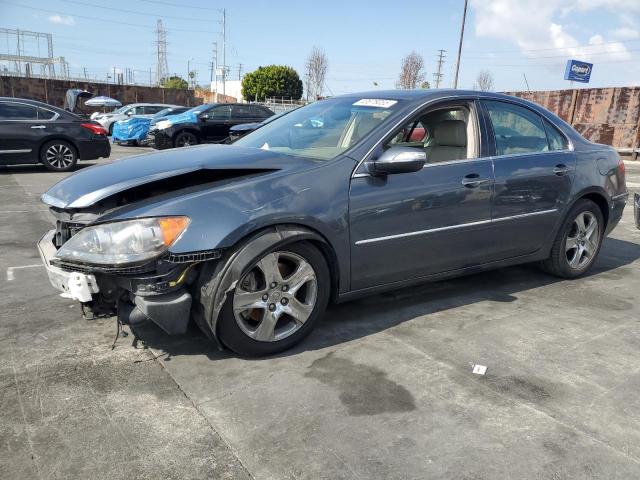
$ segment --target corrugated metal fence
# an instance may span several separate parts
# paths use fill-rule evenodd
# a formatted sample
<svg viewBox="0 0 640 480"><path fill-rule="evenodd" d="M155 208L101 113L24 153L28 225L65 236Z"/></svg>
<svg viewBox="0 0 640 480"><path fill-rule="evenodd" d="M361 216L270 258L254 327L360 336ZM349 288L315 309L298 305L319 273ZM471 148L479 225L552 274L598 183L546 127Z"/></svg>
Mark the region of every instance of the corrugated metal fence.
<svg viewBox="0 0 640 480"><path fill-rule="evenodd" d="M594 142L611 145L623 152L631 152L640 150L640 87L620 87L618 88L596 88L549 91L521 92L505 92L537 103L552 111L569 123L586 138Z"/></svg>

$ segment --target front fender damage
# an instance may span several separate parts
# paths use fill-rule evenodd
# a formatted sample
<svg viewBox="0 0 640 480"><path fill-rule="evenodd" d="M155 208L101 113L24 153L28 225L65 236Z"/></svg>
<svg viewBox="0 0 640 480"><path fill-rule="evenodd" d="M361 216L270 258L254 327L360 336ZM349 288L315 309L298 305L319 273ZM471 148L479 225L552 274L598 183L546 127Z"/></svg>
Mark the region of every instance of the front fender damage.
<svg viewBox="0 0 640 480"><path fill-rule="evenodd" d="M200 271L197 292L199 302L194 302L193 319L209 338L215 341L219 348L223 348L218 338L217 331L218 317L229 294L233 292L238 282L251 266L265 254L276 248L295 241L308 240L319 241L326 244L326 240L314 231L297 225L278 225L262 231L250 237L239 246L224 256L222 260L216 263L207 262Z"/></svg>

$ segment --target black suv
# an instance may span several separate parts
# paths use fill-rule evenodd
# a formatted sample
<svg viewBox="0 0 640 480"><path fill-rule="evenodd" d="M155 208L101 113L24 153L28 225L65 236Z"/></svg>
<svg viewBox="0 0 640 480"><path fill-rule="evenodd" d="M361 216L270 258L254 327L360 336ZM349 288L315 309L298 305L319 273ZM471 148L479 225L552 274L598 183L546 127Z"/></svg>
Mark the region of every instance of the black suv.
<svg viewBox="0 0 640 480"><path fill-rule="evenodd" d="M153 148L160 149L188 146L200 143L220 143L226 141L229 136L229 131L232 126L245 123L260 122L274 115L272 111L264 106L244 104L205 104L193 108L182 114L169 117L158 122L150 130L149 135Z"/></svg>
<svg viewBox="0 0 640 480"><path fill-rule="evenodd" d="M110 156L110 146L105 129L96 122L84 119L72 113L38 101L15 98L0 97L0 165L34 164L40 162L48 169L54 171L67 171L74 168L78 160L90 160Z"/></svg>

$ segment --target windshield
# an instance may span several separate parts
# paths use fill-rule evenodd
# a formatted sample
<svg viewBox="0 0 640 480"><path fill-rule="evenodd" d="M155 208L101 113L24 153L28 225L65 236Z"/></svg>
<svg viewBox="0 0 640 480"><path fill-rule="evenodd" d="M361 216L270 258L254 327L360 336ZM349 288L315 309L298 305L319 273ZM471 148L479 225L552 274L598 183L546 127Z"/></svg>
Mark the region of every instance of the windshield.
<svg viewBox="0 0 640 480"><path fill-rule="evenodd" d="M113 111L113 113L118 113L116 114L124 113L131 107L128 105L124 106L123 106Z"/></svg>
<svg viewBox="0 0 640 480"><path fill-rule="evenodd" d="M295 156L300 156L326 160L333 158L351 147L399 108L400 101L380 99L360 99L351 97L349 98L335 98L316 102L281 116L235 142L234 145L246 147L260 148Z"/></svg>
<svg viewBox="0 0 640 480"><path fill-rule="evenodd" d="M166 108L161 110L152 116L151 118L160 118L170 113L174 109L170 108Z"/></svg>
<svg viewBox="0 0 640 480"><path fill-rule="evenodd" d="M212 105L210 104L204 104L192 108L188 110L185 112L183 113L193 113L197 114L200 113L200 112L212 107Z"/></svg>

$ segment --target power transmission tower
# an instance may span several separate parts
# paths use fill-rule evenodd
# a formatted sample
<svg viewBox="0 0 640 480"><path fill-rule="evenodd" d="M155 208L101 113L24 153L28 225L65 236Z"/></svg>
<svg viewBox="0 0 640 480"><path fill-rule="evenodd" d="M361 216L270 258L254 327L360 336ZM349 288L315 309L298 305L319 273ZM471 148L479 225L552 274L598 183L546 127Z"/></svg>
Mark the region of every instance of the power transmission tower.
<svg viewBox="0 0 640 480"><path fill-rule="evenodd" d="M442 69L444 62L445 54L446 50L440 49L438 54L437 65L437 71L433 74L434 80L435 88L439 88L443 77Z"/></svg>
<svg viewBox="0 0 640 480"><path fill-rule="evenodd" d="M156 81L158 85L161 84L162 80L168 77L167 45L166 38L166 31L163 26L161 19L157 19L157 31L156 29L157 38L156 42L157 48L157 56Z"/></svg>
<svg viewBox="0 0 640 480"><path fill-rule="evenodd" d="M242 77L242 73L243 65L242 63L239 63L238 70L238 80L240 81Z"/></svg>

